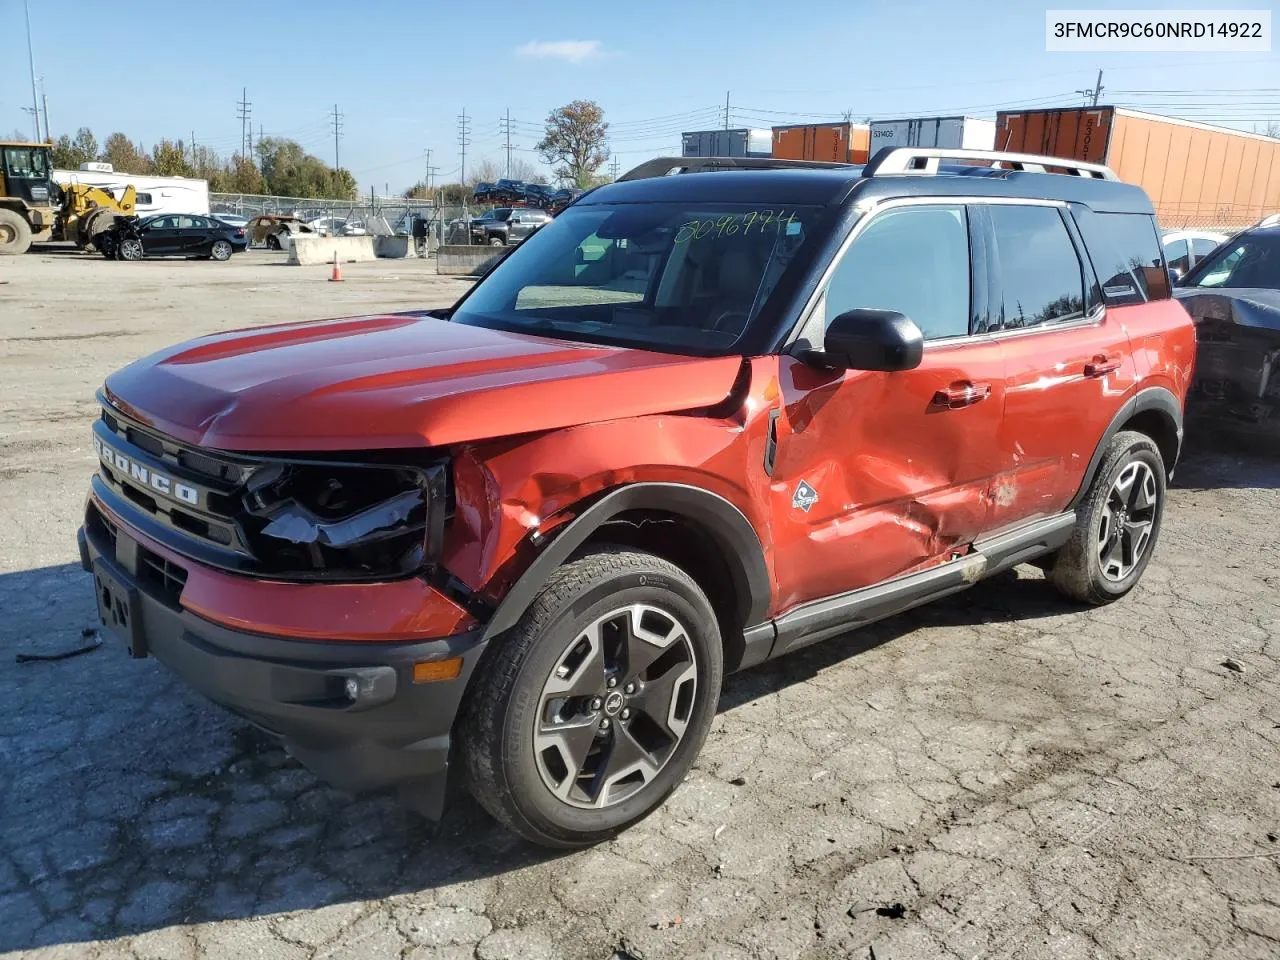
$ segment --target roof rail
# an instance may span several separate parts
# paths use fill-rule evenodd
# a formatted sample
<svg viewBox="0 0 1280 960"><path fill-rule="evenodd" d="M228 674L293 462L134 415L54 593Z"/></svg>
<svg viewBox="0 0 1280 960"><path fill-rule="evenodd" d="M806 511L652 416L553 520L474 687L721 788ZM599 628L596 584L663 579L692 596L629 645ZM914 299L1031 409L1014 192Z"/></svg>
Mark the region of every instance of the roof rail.
<svg viewBox="0 0 1280 960"><path fill-rule="evenodd" d="M900 147L886 147L878 152L865 167L863 175L867 177L894 175L937 175L941 160L987 161L993 169L1005 164L1015 170L1045 173L1051 167L1065 171L1067 175L1113 180L1119 179L1111 169L1104 165L1082 162L1073 159L1039 155L980 150Z"/></svg>
<svg viewBox="0 0 1280 960"><path fill-rule="evenodd" d="M1280 213L1276 213L1262 218L1255 226L1255 228L1267 228L1276 226L1280 226Z"/></svg>
<svg viewBox="0 0 1280 960"><path fill-rule="evenodd" d="M643 163L617 178L618 182L680 174L732 169L760 170L765 169L823 169L848 167L852 165L843 163L744 157L660 157Z"/></svg>

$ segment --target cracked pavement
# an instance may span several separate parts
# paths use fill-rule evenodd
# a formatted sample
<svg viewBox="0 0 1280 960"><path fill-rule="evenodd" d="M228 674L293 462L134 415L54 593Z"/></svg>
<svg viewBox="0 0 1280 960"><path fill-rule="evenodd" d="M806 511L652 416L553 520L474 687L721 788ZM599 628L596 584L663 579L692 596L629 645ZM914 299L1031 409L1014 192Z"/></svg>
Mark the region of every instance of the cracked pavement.
<svg viewBox="0 0 1280 960"><path fill-rule="evenodd" d="M14 654L51 654L82 646L96 618L88 579L76 563L74 535L94 458L88 440L94 390L105 374L144 352L203 331L261 322L450 303L460 282L434 278L427 263L352 265L341 288L325 284L323 268L279 268L269 255L251 254L230 263L118 264L45 254L0 263L0 374L6 384L0 430L0 851L0 955L28 960L203 958L526 960L821 958L1101 958L1262 960L1280 953L1280 461L1191 452L1178 471L1154 561L1137 591L1109 608L1082 610L1062 601L1031 568L728 679L714 728L696 768L661 810L615 841L587 851L556 855L515 840L459 795L438 828L396 808L387 796L352 798L321 785L271 742L194 694L153 661L131 661L109 635L98 650L66 660L17 664Z"/></svg>

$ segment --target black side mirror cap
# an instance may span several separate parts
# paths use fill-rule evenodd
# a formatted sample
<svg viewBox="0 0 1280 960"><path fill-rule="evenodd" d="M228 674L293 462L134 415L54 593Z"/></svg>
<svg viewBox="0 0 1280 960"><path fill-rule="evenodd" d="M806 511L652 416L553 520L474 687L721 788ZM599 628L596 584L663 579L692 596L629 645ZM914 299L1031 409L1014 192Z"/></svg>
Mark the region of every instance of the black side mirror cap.
<svg viewBox="0 0 1280 960"><path fill-rule="evenodd" d="M921 363L923 353L924 335L917 325L901 313L886 310L859 308L838 315L829 324L825 334L823 351L811 353L810 359L826 368L890 372L913 369Z"/></svg>

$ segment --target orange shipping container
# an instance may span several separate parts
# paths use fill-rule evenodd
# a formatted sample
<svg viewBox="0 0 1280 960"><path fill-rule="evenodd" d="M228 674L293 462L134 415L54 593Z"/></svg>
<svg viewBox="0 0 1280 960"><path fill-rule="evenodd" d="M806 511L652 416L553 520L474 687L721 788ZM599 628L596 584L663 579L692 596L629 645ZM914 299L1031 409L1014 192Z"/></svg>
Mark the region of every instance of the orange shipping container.
<svg viewBox="0 0 1280 960"><path fill-rule="evenodd" d="M1029 111L1003 111L997 114L995 149L1055 156L1109 165L1121 179L1141 185L1152 200L1163 228L1189 226L1243 227L1280 210L1280 140L1217 126L1108 106L1104 107Z"/></svg>
<svg viewBox="0 0 1280 960"><path fill-rule="evenodd" d="M870 141L870 128L866 125L846 123L831 123L773 128L773 158L860 164L867 163Z"/></svg>

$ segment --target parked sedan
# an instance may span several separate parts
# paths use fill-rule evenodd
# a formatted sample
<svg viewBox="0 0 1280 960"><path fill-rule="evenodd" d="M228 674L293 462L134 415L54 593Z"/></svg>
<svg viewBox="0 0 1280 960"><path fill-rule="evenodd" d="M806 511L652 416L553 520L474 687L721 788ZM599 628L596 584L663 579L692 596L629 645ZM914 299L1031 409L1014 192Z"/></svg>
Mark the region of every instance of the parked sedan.
<svg viewBox="0 0 1280 960"><path fill-rule="evenodd" d="M1166 231L1161 238L1167 262L1175 277L1180 277L1188 273L1194 265L1210 254L1223 242L1228 239L1228 235L1212 231L1196 230Z"/></svg>
<svg viewBox="0 0 1280 960"><path fill-rule="evenodd" d="M100 245L105 255L124 260L140 260L146 257L178 256L207 258L222 261L228 260L234 252L242 252L249 246L245 228L231 226L209 217L190 215L156 215L143 218L117 218L115 225L108 230L109 241Z"/></svg>
<svg viewBox="0 0 1280 960"><path fill-rule="evenodd" d="M228 213L214 212L209 215L215 220L233 227L243 228L248 226L249 222L249 218L241 215Z"/></svg>

